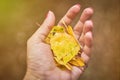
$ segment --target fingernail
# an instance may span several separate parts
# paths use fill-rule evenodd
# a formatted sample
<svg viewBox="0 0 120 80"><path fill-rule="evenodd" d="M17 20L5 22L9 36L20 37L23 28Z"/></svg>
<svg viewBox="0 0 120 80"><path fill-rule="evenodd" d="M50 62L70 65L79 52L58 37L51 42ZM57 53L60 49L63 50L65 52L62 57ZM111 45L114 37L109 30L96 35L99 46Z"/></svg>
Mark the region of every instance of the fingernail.
<svg viewBox="0 0 120 80"><path fill-rule="evenodd" d="M80 7L80 4L78 3L75 5Z"/></svg>
<svg viewBox="0 0 120 80"><path fill-rule="evenodd" d="M46 19L49 15L50 11L48 11L46 15Z"/></svg>

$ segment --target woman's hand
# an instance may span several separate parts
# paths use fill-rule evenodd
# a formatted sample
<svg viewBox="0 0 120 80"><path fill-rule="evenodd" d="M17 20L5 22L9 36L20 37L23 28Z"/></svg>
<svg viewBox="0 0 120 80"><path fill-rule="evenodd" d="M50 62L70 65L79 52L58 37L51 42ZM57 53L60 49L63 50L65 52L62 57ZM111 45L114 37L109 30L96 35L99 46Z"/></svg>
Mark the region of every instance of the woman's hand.
<svg viewBox="0 0 120 80"><path fill-rule="evenodd" d="M73 67L72 71L66 70L62 70L57 67L54 61L53 55L49 45L44 42L45 39L54 25L55 25L55 17L53 12L51 11L49 11L46 18L43 23L40 27L32 36L28 41L27 44L27 71L24 80L77 80L83 72L83 70L81 70L81 68L73 66ZM82 58L87 65L88 62L91 54L90 53L92 45L92 34L93 24L91 18L91 17L93 14L93 10L90 8L86 8L82 13L78 21L74 27L73 29L76 37L80 43L81 43L83 47L83 51L81 55ZM72 6L65 15L59 22L58 25L63 25L62 20L64 20L67 25L70 25L73 20L79 12L80 10L80 5L78 4L73 6Z"/></svg>

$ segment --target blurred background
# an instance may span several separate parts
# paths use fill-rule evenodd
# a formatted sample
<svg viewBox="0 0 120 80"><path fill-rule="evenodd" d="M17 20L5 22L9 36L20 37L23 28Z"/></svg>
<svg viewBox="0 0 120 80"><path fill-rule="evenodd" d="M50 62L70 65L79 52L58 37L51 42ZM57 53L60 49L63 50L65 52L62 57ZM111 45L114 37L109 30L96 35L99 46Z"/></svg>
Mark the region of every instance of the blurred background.
<svg viewBox="0 0 120 80"><path fill-rule="evenodd" d="M92 51L92 57L89 63L89 67L86 69L85 73L81 76L79 80L120 80L120 0L0 0L0 80L22 80L25 74L26 68L26 42L29 37L39 28L36 24L36 22L42 23L48 11L51 10L55 13L56 17L56 24L71 6L79 2L82 6L81 12L86 7L90 7L94 8L94 15L92 19L94 22L94 40L93 44L94 44ZM80 13L71 25L74 26L75 22L78 20L81 13L80 11Z"/></svg>

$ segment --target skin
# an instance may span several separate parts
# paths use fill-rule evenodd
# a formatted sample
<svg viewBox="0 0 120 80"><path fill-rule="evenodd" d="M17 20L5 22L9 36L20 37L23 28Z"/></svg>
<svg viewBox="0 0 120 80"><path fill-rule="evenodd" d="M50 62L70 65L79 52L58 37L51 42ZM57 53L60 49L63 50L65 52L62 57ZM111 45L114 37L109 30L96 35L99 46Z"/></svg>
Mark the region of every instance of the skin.
<svg viewBox="0 0 120 80"><path fill-rule="evenodd" d="M76 67L74 65L72 71L66 70L62 70L57 67L54 61L52 52L50 48L50 45L46 44L44 41L47 36L52 28L55 24L55 16L53 12L51 11L49 11L46 18L38 30L31 36L27 42L27 70L25 75L24 80L77 80L84 71L85 69L86 68ZM87 65L89 60L90 59L92 43L93 38L92 35L93 23L91 19L93 12L92 8L87 8L85 9L84 9L78 21L74 27L73 29L76 37L80 43L81 43L83 47L83 51L81 55L82 58ZM75 17L79 13L80 9L81 6L78 4L73 6L72 6L63 17L59 22L58 25L62 26L63 25L62 20L64 20L67 25L70 25Z"/></svg>

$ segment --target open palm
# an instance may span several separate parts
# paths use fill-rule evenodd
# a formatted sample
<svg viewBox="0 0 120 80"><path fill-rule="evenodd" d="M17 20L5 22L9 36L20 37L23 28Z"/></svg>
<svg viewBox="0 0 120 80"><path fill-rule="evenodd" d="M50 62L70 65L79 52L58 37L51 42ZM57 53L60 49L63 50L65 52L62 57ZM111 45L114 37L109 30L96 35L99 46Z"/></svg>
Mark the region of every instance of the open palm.
<svg viewBox="0 0 120 80"><path fill-rule="evenodd" d="M73 67L72 71L66 70L62 70L57 67L55 63L53 58L53 54L50 48L50 45L46 44L44 41L44 40L49 33L52 28L55 24L55 17L53 12L51 11L49 11L47 16L43 23L40 27L32 36L28 41L27 46L27 71L24 80L77 80L83 72L83 68L73 66ZM93 24L91 20L90 19L93 13L93 10L90 8L86 8L82 13L80 17L80 18L76 24L73 29L76 37L80 43L81 43L83 47L83 51L81 55L82 58L86 64L89 60L91 47L92 45L92 32ZM65 15L59 22L58 25L62 26L63 25L62 20L68 25L70 25L73 20L79 12L80 10L80 5L77 4L77 5L72 6Z"/></svg>

